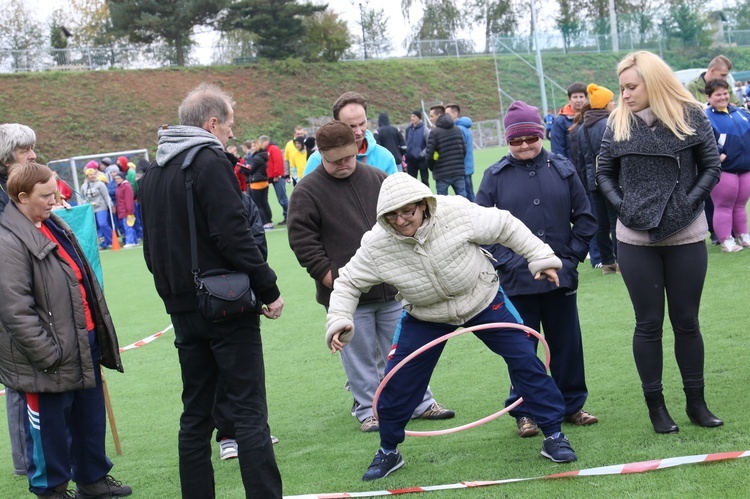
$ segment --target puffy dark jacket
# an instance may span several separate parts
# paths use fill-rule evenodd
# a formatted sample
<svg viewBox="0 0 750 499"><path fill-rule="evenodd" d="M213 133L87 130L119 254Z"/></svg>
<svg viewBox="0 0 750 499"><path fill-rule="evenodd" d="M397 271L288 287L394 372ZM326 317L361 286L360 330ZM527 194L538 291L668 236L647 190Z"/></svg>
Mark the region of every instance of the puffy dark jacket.
<svg viewBox="0 0 750 499"><path fill-rule="evenodd" d="M13 389L26 392L62 392L96 387L95 371L83 302L78 280L72 268L57 251L58 245L43 235L27 217L21 213L13 203L9 203L0 219L0 276L0 373L0 382ZM69 255L77 261L83 270L88 302L95 324L102 366L123 371L115 329L98 281L70 227L59 217L53 213L47 226Z"/></svg>
<svg viewBox="0 0 750 499"><path fill-rule="evenodd" d="M697 106L686 106L685 115L687 122L695 129L696 133L681 140L661 123L657 121L652 131L640 117L635 116L631 126L631 137L629 141L615 142L613 130L608 126L604 134L601 146L596 177L599 189L617 211L619 220L628 228L641 231L648 231L650 243L656 243L682 230L700 215L704 206L704 201L720 178L721 166L711 124L702 109Z"/></svg>
<svg viewBox="0 0 750 499"><path fill-rule="evenodd" d="M485 172L476 196L476 203L482 206L495 207L508 211L523 222L534 234L551 247L562 262L563 267L557 271L561 288L574 289L578 287L577 265L585 259L589 249L589 243L596 230L596 220L592 214L587 196L571 162L562 156L550 153L543 149L536 158L526 161L519 160L509 155L489 167ZM527 261L520 255L501 245L488 247L497 261L501 285L509 296L544 293L556 290L555 284L544 280L538 281L529 273Z"/></svg>
<svg viewBox="0 0 750 499"><path fill-rule="evenodd" d="M428 167L432 172L435 180L465 175L464 159L466 152L466 146L460 129L456 127L451 117L447 114L443 114L436 121L436 126L431 130L426 149L426 155ZM437 160L433 157L435 152L439 153Z"/></svg>

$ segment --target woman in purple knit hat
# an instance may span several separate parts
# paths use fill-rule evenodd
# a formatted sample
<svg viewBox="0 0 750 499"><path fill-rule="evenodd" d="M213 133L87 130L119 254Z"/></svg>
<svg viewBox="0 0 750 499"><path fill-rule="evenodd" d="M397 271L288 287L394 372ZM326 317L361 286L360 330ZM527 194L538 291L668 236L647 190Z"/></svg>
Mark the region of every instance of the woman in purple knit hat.
<svg viewBox="0 0 750 499"><path fill-rule="evenodd" d="M550 372L565 400L564 421L581 427L599 422L597 418L583 409L588 393L585 377L581 331L577 308L578 264L586 258L590 241L596 230L596 221L592 214L586 193L573 164L564 156L550 153L543 149L544 126L538 109L520 100L510 105L504 119L506 139L509 145L508 155L489 167L485 172L476 197L477 204L509 211L531 229L532 233L552 248L564 266L558 272L559 288L546 281L536 280L524 270L525 263L522 257L505 246L495 245L488 248L495 258L501 285L527 326L543 332L550 348L551 359ZM539 432L537 423L522 405L510 413L517 420L517 434L523 438L536 436ZM512 387L506 406L516 401L519 396Z"/></svg>

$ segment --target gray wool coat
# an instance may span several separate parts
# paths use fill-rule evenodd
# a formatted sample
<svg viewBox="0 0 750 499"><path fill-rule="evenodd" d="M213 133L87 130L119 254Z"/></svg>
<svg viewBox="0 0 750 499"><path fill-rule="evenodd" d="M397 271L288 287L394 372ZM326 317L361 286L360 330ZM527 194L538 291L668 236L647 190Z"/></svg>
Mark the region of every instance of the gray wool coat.
<svg viewBox="0 0 750 499"><path fill-rule="evenodd" d="M720 178L721 168L718 151L710 122L701 108L697 106L686 106L685 113L686 121L695 129L695 133L681 140L657 120L653 131L640 117L634 116L630 141L614 141L612 128L608 125L602 141L596 176L600 191L616 209L619 219L626 227L640 231L648 231L650 243L657 243L685 228L700 215L704 207L704 201Z"/></svg>

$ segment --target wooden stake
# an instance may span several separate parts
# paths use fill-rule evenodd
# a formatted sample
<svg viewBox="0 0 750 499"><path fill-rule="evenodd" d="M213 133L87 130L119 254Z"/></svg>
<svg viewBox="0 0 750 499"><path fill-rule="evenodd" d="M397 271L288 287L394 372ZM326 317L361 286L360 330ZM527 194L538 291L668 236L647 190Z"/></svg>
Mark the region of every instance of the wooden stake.
<svg viewBox="0 0 750 499"><path fill-rule="evenodd" d="M103 368L101 368L101 373L102 385L106 409L107 414L115 445L116 455L122 455L122 451L114 414L111 403L108 390Z"/></svg>

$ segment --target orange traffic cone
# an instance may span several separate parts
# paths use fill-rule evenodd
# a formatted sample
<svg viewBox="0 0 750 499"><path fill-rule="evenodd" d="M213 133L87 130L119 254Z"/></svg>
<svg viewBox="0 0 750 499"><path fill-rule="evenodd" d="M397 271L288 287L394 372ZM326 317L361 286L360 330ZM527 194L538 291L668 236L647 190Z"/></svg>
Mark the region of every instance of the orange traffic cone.
<svg viewBox="0 0 750 499"><path fill-rule="evenodd" d="M114 229L113 228L112 241L111 250L114 251L120 250L121 248L118 235L116 230Z"/></svg>

